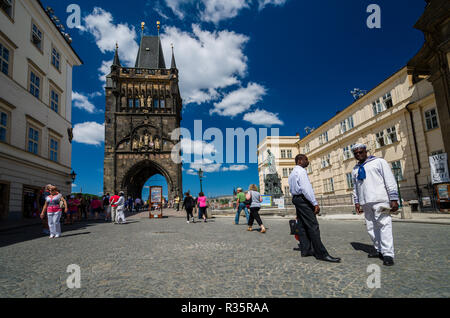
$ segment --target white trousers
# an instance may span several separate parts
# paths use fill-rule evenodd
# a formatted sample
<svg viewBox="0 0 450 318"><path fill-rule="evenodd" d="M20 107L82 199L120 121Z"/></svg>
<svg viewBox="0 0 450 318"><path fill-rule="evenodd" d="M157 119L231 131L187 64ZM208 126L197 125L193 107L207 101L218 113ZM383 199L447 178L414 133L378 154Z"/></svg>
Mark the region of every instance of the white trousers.
<svg viewBox="0 0 450 318"><path fill-rule="evenodd" d="M61 235L61 227L60 220L62 213L62 211L58 212L52 213L47 213L49 230L50 231L50 235Z"/></svg>
<svg viewBox="0 0 450 318"><path fill-rule="evenodd" d="M376 250L385 256L389 256L394 258L394 248L392 230L392 219L390 214L386 213L381 213L380 211L383 206L391 207L389 202L379 202L377 203L369 203L362 206L364 212L367 230Z"/></svg>
<svg viewBox="0 0 450 318"><path fill-rule="evenodd" d="M111 207L111 221L113 222L117 222L116 219L117 215L117 211L118 207Z"/></svg>
<svg viewBox="0 0 450 318"><path fill-rule="evenodd" d="M122 208L118 208L117 211L116 215L116 219L115 222L119 223L119 220L123 220L120 222L126 222L125 216L124 213L124 209Z"/></svg>

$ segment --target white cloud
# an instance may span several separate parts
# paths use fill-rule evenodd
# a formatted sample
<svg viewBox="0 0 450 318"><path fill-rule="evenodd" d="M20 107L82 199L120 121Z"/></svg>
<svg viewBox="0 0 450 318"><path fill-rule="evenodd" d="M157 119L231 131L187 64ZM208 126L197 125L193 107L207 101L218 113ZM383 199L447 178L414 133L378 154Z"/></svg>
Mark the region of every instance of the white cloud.
<svg viewBox="0 0 450 318"><path fill-rule="evenodd" d="M241 114L248 110L253 105L262 100L262 96L266 95L266 89L262 86L258 84L254 83L249 83L246 88L243 87L231 92L224 97L219 103L214 103L214 109L210 109L210 114L218 113L220 115L225 116L229 116L233 117L237 115Z"/></svg>
<svg viewBox="0 0 450 318"><path fill-rule="evenodd" d="M247 170L249 167L246 165L231 165L228 167L224 167L220 170L225 171L240 171Z"/></svg>
<svg viewBox="0 0 450 318"><path fill-rule="evenodd" d="M262 125L267 126L277 125L281 125L285 124L278 118L278 114L275 114L262 109L258 109L254 111L255 112L245 114L243 118L246 121L250 122L255 125Z"/></svg>
<svg viewBox="0 0 450 318"><path fill-rule="evenodd" d="M201 161L197 161L193 163L190 164L190 168L188 171L188 173L194 171L199 171L200 167L201 168L203 172L208 173L216 172L220 171L220 169L222 165L221 163L216 163L211 160L207 158L203 158ZM197 174L197 173L198 172L194 173Z"/></svg>
<svg viewBox="0 0 450 318"><path fill-rule="evenodd" d="M86 31L90 33L94 36L97 45L102 53L115 52L116 42L119 46L119 58L129 66L134 64L138 52L137 35L134 26L126 24L114 24L112 14L99 7L95 7L91 13L83 19L85 24ZM125 49L120 50L121 47Z"/></svg>
<svg viewBox="0 0 450 318"><path fill-rule="evenodd" d="M177 66L180 72L180 88L185 104L194 103L200 104L209 101L217 99L219 95L218 90L240 83L239 78L246 76L247 68L247 58L243 52L243 47L249 39L247 36L230 31L213 31L213 32L202 30L199 25L194 24L192 27L192 33L185 32L175 27L166 27L161 37L165 57L171 57L171 52L170 43L174 44L175 55Z"/></svg>
<svg viewBox="0 0 450 318"><path fill-rule="evenodd" d="M72 98L73 106L77 108L82 109L90 113L93 113L97 111L96 107L90 102L88 96L82 94L77 92L72 92Z"/></svg>
<svg viewBox="0 0 450 318"><path fill-rule="evenodd" d="M103 86L105 86L106 82L106 76L110 73L111 69L111 66L113 62L112 58L111 60L106 61L102 61L102 63L99 69L98 68L99 73L99 77L98 77L101 82L103 82Z"/></svg>
<svg viewBox="0 0 450 318"><path fill-rule="evenodd" d="M206 155L214 153L218 152L217 151L217 150L212 143L208 143L202 140L193 140L185 138L184 137L181 141L181 149L184 155L185 154Z"/></svg>
<svg viewBox="0 0 450 318"><path fill-rule="evenodd" d="M269 5L280 6L284 5L287 1L288 0L258 0L258 9L261 10L265 8L265 6Z"/></svg>
<svg viewBox="0 0 450 318"><path fill-rule="evenodd" d="M203 0L204 10L200 12L200 16L201 20L207 22L211 22L215 24L223 20L232 18L236 17L241 9L248 8L250 4L251 0Z"/></svg>
<svg viewBox="0 0 450 318"><path fill-rule="evenodd" d="M76 124L73 128L73 140L77 142L92 145L100 145L104 140L104 124L100 124L96 122L83 122L85 123Z"/></svg>
<svg viewBox="0 0 450 318"><path fill-rule="evenodd" d="M233 18L237 16L241 10L250 8L251 4L256 3L259 11L263 10L268 5L280 6L285 4L288 0L195 0L165 0L166 4L179 19L183 20L189 11L189 14L193 12L204 22L211 22L217 25L221 21Z"/></svg>

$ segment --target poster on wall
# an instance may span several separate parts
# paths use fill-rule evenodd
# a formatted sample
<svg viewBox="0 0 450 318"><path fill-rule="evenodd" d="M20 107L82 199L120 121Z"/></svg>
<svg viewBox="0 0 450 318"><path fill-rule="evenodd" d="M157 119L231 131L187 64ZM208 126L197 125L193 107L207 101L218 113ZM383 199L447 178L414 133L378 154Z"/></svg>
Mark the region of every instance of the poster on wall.
<svg viewBox="0 0 450 318"><path fill-rule="evenodd" d="M446 183L450 182L448 166L447 161L447 153L441 153L443 154L439 154L432 156L429 157L429 161L431 170L431 180L432 184Z"/></svg>

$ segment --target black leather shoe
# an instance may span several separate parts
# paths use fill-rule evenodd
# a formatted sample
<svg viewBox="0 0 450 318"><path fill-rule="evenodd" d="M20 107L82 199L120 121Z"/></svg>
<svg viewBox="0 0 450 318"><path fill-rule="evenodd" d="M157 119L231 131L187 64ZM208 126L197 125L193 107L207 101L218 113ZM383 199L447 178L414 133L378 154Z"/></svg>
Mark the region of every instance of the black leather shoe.
<svg viewBox="0 0 450 318"><path fill-rule="evenodd" d="M394 261L392 257L388 256L384 256L383 261L383 265L388 266L392 266L394 265Z"/></svg>
<svg viewBox="0 0 450 318"><path fill-rule="evenodd" d="M383 255L379 252L372 252L368 254L368 258L379 258L383 260Z"/></svg>
<svg viewBox="0 0 450 318"><path fill-rule="evenodd" d="M314 256L314 253L310 252L305 252L307 253L301 253L301 257L305 257Z"/></svg>
<svg viewBox="0 0 450 318"><path fill-rule="evenodd" d="M320 260L329 262L338 263L342 260L339 258L335 258L329 255L326 256L321 258L317 258Z"/></svg>

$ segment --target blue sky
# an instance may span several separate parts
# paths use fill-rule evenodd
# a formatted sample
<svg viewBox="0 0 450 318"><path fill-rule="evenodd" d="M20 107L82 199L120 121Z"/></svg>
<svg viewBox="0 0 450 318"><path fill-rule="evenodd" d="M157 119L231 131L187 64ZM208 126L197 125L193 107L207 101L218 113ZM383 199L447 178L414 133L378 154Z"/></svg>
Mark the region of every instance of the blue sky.
<svg viewBox="0 0 450 318"><path fill-rule="evenodd" d="M81 9L81 27L67 30L73 39L72 45L84 62L83 66L74 68L72 120L74 127L72 166L77 174L74 190L98 194L103 191L103 168L104 76L113 57L115 44L119 42L119 55L123 66L134 66L140 32L140 21L146 22L145 35L156 35L156 20L162 21L161 35L166 65L170 66L170 43L174 44L175 55L180 74L180 87L184 103L182 126L190 130L193 137L194 120L202 120L204 130L211 127L219 128L225 134L225 128L279 128L280 135L305 135L304 126L317 127L353 102L350 92L354 87L370 90L405 65L423 44L423 34L412 27L425 9L425 1L421 0L350 0L346 1L250 0L128 0L125 7L123 1L99 1L76 1ZM248 152L257 149L247 149L246 163L221 164L203 160L202 164L183 164L183 190L198 193L200 186L196 172L201 165L206 172L203 187L208 196L231 194L234 187L247 187L251 183L258 183L257 164L248 162ZM381 9L381 29L369 29L365 23L369 15L366 10L370 3L377 3ZM65 10L73 1L42 0L43 6L51 6L64 25L69 14ZM160 176L148 184L167 186ZM205 142L198 145L208 147Z"/></svg>

